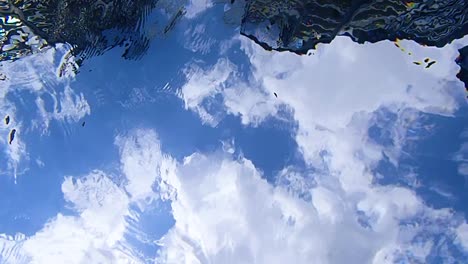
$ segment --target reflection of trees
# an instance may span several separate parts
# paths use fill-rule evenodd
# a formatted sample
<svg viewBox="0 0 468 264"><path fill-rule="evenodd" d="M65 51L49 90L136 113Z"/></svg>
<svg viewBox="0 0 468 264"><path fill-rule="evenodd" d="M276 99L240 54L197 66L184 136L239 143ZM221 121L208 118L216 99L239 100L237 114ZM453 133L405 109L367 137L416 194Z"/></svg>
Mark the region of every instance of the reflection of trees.
<svg viewBox="0 0 468 264"><path fill-rule="evenodd" d="M41 50L57 43L70 43L74 48L73 55L80 55L80 60L95 55L100 54L113 47L121 45L126 47L125 57L130 58L138 57L145 52L150 41L145 34L144 28L146 20L154 8L160 8L170 15L174 15L179 11L185 0L170 1L166 0L25 0L0 0L0 44L2 48L0 55L0 60L15 60L24 56Z"/></svg>
<svg viewBox="0 0 468 264"><path fill-rule="evenodd" d="M366 41L375 42L387 39L393 40L397 38L404 39L412 39L422 44L434 46L442 46L456 38L463 36L468 32L467 16L468 12L468 2L461 0L435 0L415 1L389 0L379 1L357 0L253 0L246 1L242 24L241 33L254 40L265 47L281 50L288 50L303 54L313 47L318 43L327 43L331 41L338 35L348 35L355 41L361 43Z"/></svg>

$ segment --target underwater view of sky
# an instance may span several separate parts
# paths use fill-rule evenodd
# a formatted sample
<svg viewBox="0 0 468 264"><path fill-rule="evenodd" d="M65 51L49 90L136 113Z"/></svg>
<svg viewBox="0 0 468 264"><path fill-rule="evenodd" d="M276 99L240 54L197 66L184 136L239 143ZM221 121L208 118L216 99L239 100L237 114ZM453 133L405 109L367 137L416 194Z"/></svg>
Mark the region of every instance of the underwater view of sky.
<svg viewBox="0 0 468 264"><path fill-rule="evenodd" d="M0 122L0 263L282 263L468 263L468 107L464 84L456 78L458 49L468 45L468 35L440 48L420 45L410 40L401 40L399 45L412 53L404 52L390 41L359 44L346 37L337 37L329 44L319 44L308 57L288 52L268 51L239 33L239 27L223 22L223 5L202 1L191 1L184 16L166 37L152 40L146 55L136 61L121 58L123 48L118 47L89 59L75 72L60 73L60 68L72 46L59 43L53 48L13 61L2 62L0 70L7 78L0 82L0 115L9 117L9 122ZM426 58L437 61L429 68L412 63ZM9 143L12 128L16 131L14 139Z"/></svg>

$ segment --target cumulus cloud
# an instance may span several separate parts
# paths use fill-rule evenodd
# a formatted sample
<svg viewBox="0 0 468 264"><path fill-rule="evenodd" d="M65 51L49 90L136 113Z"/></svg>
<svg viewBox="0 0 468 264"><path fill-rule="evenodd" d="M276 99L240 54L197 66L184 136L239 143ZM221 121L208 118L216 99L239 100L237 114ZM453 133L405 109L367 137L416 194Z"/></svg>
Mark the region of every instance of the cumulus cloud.
<svg viewBox="0 0 468 264"><path fill-rule="evenodd" d="M139 230L128 221L138 222L139 215L151 201L147 200L148 196L153 193L152 186L160 174L159 169L164 169L172 163L171 159L161 155L157 135L152 131L136 130L126 136L117 136L116 142L121 154L121 171L125 181L121 184L119 175L113 175L96 169L85 176L79 177L66 176L62 185L62 191L65 199L76 214L66 215L60 213L55 217L47 222L43 228L31 237L21 235L14 237L3 235L0 239L0 260L4 263L21 263L21 259L26 260L22 263L82 263L86 262L99 263L143 263L143 255L127 241L127 235ZM139 212L134 211L133 205L139 206ZM162 163L167 165L158 165Z"/></svg>
<svg viewBox="0 0 468 264"><path fill-rule="evenodd" d="M182 88L180 92L180 97L184 100L185 108L197 112L203 122L215 126L219 120L214 115L207 112L206 107L202 104L209 99L214 99L214 96L220 92L223 84L227 81L232 71L234 71L234 65L227 60L221 59L212 67L206 70L197 65L194 64L185 69L185 74L189 80Z"/></svg>
<svg viewBox="0 0 468 264"><path fill-rule="evenodd" d="M457 236L460 244L464 243L465 235L460 223L450 210L428 208L413 191L402 187L370 185L358 192L352 192L339 185L334 177L315 177L313 181L300 172L287 168L281 172L282 178L288 180L274 186L263 179L260 171L248 159L233 156L232 147L212 153L195 153L178 162L160 151L160 143L155 132L151 130L136 130L117 137L115 142L120 151L123 180L102 171L96 170L83 177L66 177L62 186L63 195L77 215L59 214L48 222L44 228L31 237L0 237L1 259L6 263L14 263L20 259L26 259L28 263L45 263L56 262L79 263L85 262L140 263L144 260L126 239L126 235L130 232L128 218L137 219L131 205L136 203L143 212L150 196L170 201L175 224L157 243L161 247L155 259L157 263L308 263L312 261L323 263L341 263L351 259L361 262L390 263L401 259L423 261L432 251L434 237L440 235ZM304 199L304 193L308 193L311 199Z"/></svg>
<svg viewBox="0 0 468 264"><path fill-rule="evenodd" d="M164 181L174 187L175 194L171 200L175 225L160 241L162 247L156 263L340 263L352 260L361 263L392 263L400 259L423 261L432 249L432 239L436 236L450 231L449 226L458 225L450 222L454 215L447 210L434 210L429 208L409 189L393 186L374 186L366 192L350 194L342 190L336 185L321 183L315 186L302 186L311 196L310 202L298 197L296 191L287 190L289 186L273 186L268 183L250 161L243 158L235 159L227 153L195 154L187 157L177 167L176 171L162 176ZM414 219L425 219L425 225L410 224ZM436 227L437 221L446 223L447 227ZM419 238L420 234L425 232L426 238ZM404 219L408 224L401 224Z"/></svg>
<svg viewBox="0 0 468 264"><path fill-rule="evenodd" d="M124 180L102 171L94 171L83 177L66 177L62 187L63 193L76 215L59 214L32 237L0 237L2 258L13 263L21 257L33 263L66 262L94 262L137 263L142 261L124 236L129 231L127 218L133 217L132 205L138 205L142 212L147 202L158 197L170 201L175 224L158 242L161 248L155 261L160 263L340 263L352 261L361 263L424 262L435 252L445 259L452 253L446 248L455 244L466 250L467 231L463 219L448 209L434 209L426 205L411 189L398 186L376 184L372 168L383 157L382 152L393 151L399 154L398 146L389 147L370 140L367 129L375 122L376 111L384 108L398 116L391 134L394 145L403 145L408 138L406 131L411 122L417 122L420 112L450 115L459 107L450 89L463 90L462 85L454 80L456 44L442 49L424 49L409 42L402 42L418 57L428 56L439 61L428 70L411 63L414 58L402 53L389 42L361 46L345 38L338 38L331 45L321 46L315 56L301 57L292 54L267 52L251 43L242 40L242 46L251 63L252 74L247 79L239 73L239 68L227 58L221 59L214 65L191 65L186 70L188 83L182 87L180 95L186 108L196 112L205 123L215 126L225 114L238 115L243 124L255 126L279 112L282 107L290 110L299 127L295 137L308 167L314 168L313 172L305 172L289 167L281 171L275 185L268 183L251 161L241 157L233 157L233 143L224 142L224 151L212 153L194 153L179 163L161 152L156 133L150 130L137 130L117 137L115 142L121 152L120 170ZM441 244L433 242L436 237L443 237Z"/></svg>
<svg viewBox="0 0 468 264"><path fill-rule="evenodd" d="M375 44L359 45L346 38L337 38L330 46L320 46L316 55L308 57L301 57L286 53L276 53L272 56L251 43L243 42L243 46L251 61L255 78L263 84L262 88L268 91L278 93L282 101L293 109L295 118L299 124L299 131L296 137L307 159L316 160L321 150L333 148L335 143L346 141L341 139L347 138L346 142L359 142L359 139L351 139L354 135L360 138L365 130L370 114L379 109L385 107L398 114L407 109L444 115L451 115L458 107L453 95L458 88L459 93L463 90L461 82L449 83L454 80L458 68L453 61L457 54L457 45L447 46L443 49L421 47L408 40L403 44L415 54L413 58L395 48L391 42L380 42ZM438 67L427 69L414 65L411 61L430 56L437 61ZM349 131L348 125L359 125L356 135ZM337 148L345 147L336 145Z"/></svg>
<svg viewBox="0 0 468 264"><path fill-rule="evenodd" d="M216 96L222 96L222 100L221 105L225 107L226 112L240 117L243 124L257 124L264 120L268 115L275 114L279 109L279 104L267 102L272 100L272 96L259 89L251 89L250 84L246 83L237 72L237 66L224 57L217 61L215 65L202 67L196 64L192 64L185 69L185 74L188 80L181 89L179 95L185 104L185 108L196 112L204 123L215 127L224 115L219 111L219 107L216 103Z"/></svg>
<svg viewBox="0 0 468 264"><path fill-rule="evenodd" d="M372 170L386 153L396 165L403 146L410 140L418 140L409 132L418 126L423 113L451 116L459 107L455 94L462 96L464 87L455 77L458 68L454 62L459 47L468 41L466 37L440 49L422 47L408 40L401 44L414 55L403 53L389 41L360 45L353 42L348 38L336 38L330 45L320 45L314 56L299 56L288 53L268 52L250 41L241 38L242 48L249 59L252 74L247 78L239 77L238 68L227 58L221 59L213 66L201 71L192 71L188 82L181 91L187 107L199 114L203 121L206 116L223 116L219 112L241 116L243 124L256 126L270 116L276 116L282 106L290 110L298 127L295 137L307 165L317 170L312 177L295 172L291 177L286 169L280 178L298 186L288 186L289 190L298 191L302 197L310 197L309 211L314 212L307 216L315 221L302 223L306 228L296 232L309 234L308 240L302 242L320 249L318 253L311 250L310 258L320 263L340 263L350 258L365 262L386 263L403 259L424 261L436 247L429 239L423 239L421 235L427 228L438 234L444 233L434 223L441 220L457 227L461 221L450 220L453 215L449 210L434 210L426 206L411 189L394 186L381 186L375 183L376 177ZM191 197L181 211L190 212L190 203L195 203L198 212L179 216L174 208L175 219L189 218L198 224L191 230L186 223L178 229L173 229L167 239L168 248L178 250L163 252L164 259L174 263L206 263L247 258L247 262L272 262L250 251L254 246L245 247L232 241L231 235L216 234L218 217L213 221L197 202L197 197ZM396 117L387 121L391 144L387 145L371 139L367 130L378 121L377 115L384 110ZM428 69L412 64L429 56L438 62ZM401 227L401 222L418 222L422 217L427 225ZM276 241L272 238L260 239L249 228L254 240L265 246L266 241ZM270 186L270 197L273 201L280 189ZM270 254L280 259L283 251L271 250ZM270 226L279 230L287 224L276 222ZM254 195L250 203L268 200ZM224 250L210 245L223 245L223 239L228 240ZM221 97L218 108L207 107ZM210 180L197 183L208 189ZM245 223L234 219L225 220L229 223ZM240 190L235 197L248 197ZM234 198L221 198L236 204ZM299 253L283 252L300 255L307 251L303 249ZM244 180L232 180L238 186ZM287 244L282 244L280 248L292 248ZM242 176L232 172L234 179ZM259 213L261 219L270 218ZM201 235L215 241L206 241ZM220 172L225 179L226 171ZM303 263L298 258L294 263ZM240 237L236 241L248 240ZM223 182L213 185L224 186ZM209 192L209 197L217 197ZM314 244L314 234L318 240ZM223 212L229 216L232 212ZM277 92L278 98L272 97Z"/></svg>
<svg viewBox="0 0 468 264"><path fill-rule="evenodd" d="M65 199L77 213L77 216L59 214L47 222L43 228L31 237L21 236L13 239L4 236L0 241L2 263L81 263L89 261L96 263L136 263L136 260L123 262L118 260L127 260L132 259L122 249L120 243L126 229L125 217L128 213L128 198L123 190L121 189L102 171L94 171L81 178L66 177L62 187ZM24 262L17 262L20 258Z"/></svg>
<svg viewBox="0 0 468 264"><path fill-rule="evenodd" d="M171 157L166 155L161 152L159 140L156 133L151 130L136 130L125 136L117 136L115 143L120 148L121 164L121 171L126 175L127 182L125 189L130 196L134 201L152 199L157 198L153 188L159 189L164 187L159 178L161 171L165 171L172 166L173 161Z"/></svg>
<svg viewBox="0 0 468 264"><path fill-rule="evenodd" d="M124 217L128 214L128 198L122 189L113 183L109 177L100 171L95 171L80 179L67 177L62 185L65 199L71 204L79 216L68 216L60 214L46 224L44 228L23 243L24 254L31 258L31 263L60 263L106 262L112 262L117 263L119 259L130 259L119 248L119 242L123 237L126 226Z"/></svg>
<svg viewBox="0 0 468 264"><path fill-rule="evenodd" d="M209 70L192 72L188 82L181 91L187 108L197 112L203 120L216 115L221 117L220 111L241 116L243 124L256 125L268 116L277 116L280 106L283 105L290 109L299 128L295 137L307 162L317 165L323 161L323 154L327 153L335 156L330 161L337 171L343 172L344 167L352 164L348 158L353 157L359 147L365 158L375 161L379 160L383 151L395 162L398 158L401 147L408 138L405 133L418 119L421 113L429 113L450 116L459 106L453 94L461 94L463 90L462 84L455 77L459 67L453 62L458 53L457 48L468 41L467 37L441 49L420 46L410 41L405 41L401 44L414 55L403 53L390 42L386 41L373 44L358 45L345 37L336 38L330 45L320 45L314 56L299 56L289 53L268 52L249 40L241 39L242 48L250 61L252 73L251 77L238 80L235 66L227 58L221 59ZM382 109L397 115L397 122L392 131L393 149L383 149L375 144L368 144L367 130L375 120L375 112ZM438 62L428 69L414 65L412 61L423 60L426 56ZM223 98L221 106L214 109L206 107L217 96ZM206 82L204 76L208 76L217 82ZM360 186L362 182L353 178L354 185ZM272 97L273 92L278 94L278 99ZM361 170L364 168L347 168L351 170Z"/></svg>

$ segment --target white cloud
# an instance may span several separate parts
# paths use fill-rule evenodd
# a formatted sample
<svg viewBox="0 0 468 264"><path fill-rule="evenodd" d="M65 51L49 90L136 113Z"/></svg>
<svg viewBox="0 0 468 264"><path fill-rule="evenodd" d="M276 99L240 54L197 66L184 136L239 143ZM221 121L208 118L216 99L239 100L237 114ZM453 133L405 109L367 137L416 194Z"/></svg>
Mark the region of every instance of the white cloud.
<svg viewBox="0 0 468 264"><path fill-rule="evenodd" d="M128 215L128 199L125 193L111 181L110 177L99 171L95 171L81 179L67 177L62 185L65 199L71 203L79 216L67 216L60 214L46 224L44 228L23 243L24 254L31 257L31 263L81 263L90 261L97 263L111 262L116 263L134 263L138 261L121 261L129 258L119 248L119 243L123 238L126 226L124 217Z"/></svg>
<svg viewBox="0 0 468 264"><path fill-rule="evenodd" d="M190 18L194 18L195 17L204 11L212 6L212 1L210 0L189 0L189 2L186 8L186 17Z"/></svg>
<svg viewBox="0 0 468 264"><path fill-rule="evenodd" d="M121 170L125 175L128 182L125 187L125 189L129 194L133 201L144 200L148 198L154 198L153 184L160 185L160 184L157 180L161 170L164 169L167 164L172 162L170 157L163 155L160 149L160 145L159 140L155 132L151 130L136 130L125 136L117 136L115 143L120 148L121 164Z"/></svg>
<svg viewBox="0 0 468 264"><path fill-rule="evenodd" d="M249 40L241 39L243 48L250 60L253 77L238 81L236 67L227 59L222 59L209 71L194 72L189 81L184 87L190 87L188 95L182 90L183 98L188 108L198 113L202 117L220 116L219 111L241 116L243 124L256 125L268 116L277 116L279 105L283 104L292 110L294 118L299 124L296 139L307 161L316 166L322 161L321 153L327 151L330 155L334 155L330 169L343 172L343 169L360 170L365 168L353 168L349 158L359 149L370 162L379 160L381 151L390 153L393 162L397 159L401 147L407 139L406 130L417 121L420 112L432 113L442 115L451 115L458 107L453 93L462 94L463 86L455 77L458 67L453 61L457 57L459 44L468 42L467 37L441 49L420 46L410 41L404 41L400 44L410 50L414 55L410 56L394 47L393 43L386 41L373 44L360 45L353 42L348 37L338 37L330 45L321 45L314 56L299 56L289 53L268 52ZM399 122L393 133L395 144L394 149L385 149L368 142L367 129L373 121L373 112L384 107L398 116ZM223 98L222 110L205 107L216 94ZM423 60L426 56L438 62L430 68L414 65L413 61ZM360 180L350 179L355 186L360 186L364 178L360 176ZM217 83L205 81L205 74ZM278 94L278 99L272 97L273 92ZM364 182L369 182L372 177L368 177Z"/></svg>
<svg viewBox="0 0 468 264"><path fill-rule="evenodd" d="M184 101L186 109L190 109L198 114L203 122L215 127L223 116L217 109L217 105L211 106L216 96L222 96L222 102L225 107L227 112L240 117L243 124L257 124L264 120L269 114L275 114L278 110L280 104L268 103L272 100L273 94L269 95L258 89L252 89L241 77L237 72L237 67L230 61L222 58L218 60L216 64L211 67L204 69L195 64L190 65L185 71L188 81L180 91L180 97Z"/></svg>
<svg viewBox="0 0 468 264"><path fill-rule="evenodd" d="M33 237L13 239L5 236L0 239L0 247L11 259L23 257L37 263L112 262L132 263L141 261L124 238L129 226L125 218L132 215L130 204L137 204L143 210L148 198L155 198L154 189L171 202L175 225L159 242L162 247L157 263L342 263L351 260L360 263L389 263L404 259L423 262L433 247L432 236L444 234L450 239L457 231L459 243L465 245L465 228L449 209L434 210L429 207L409 188L375 185L371 167L380 160L385 147L370 141L367 132L376 110L384 107L397 114L400 121L393 136L402 145L407 138L405 131L409 123L417 121L418 114L403 115L406 110L451 115L457 107L446 80L454 80L456 50L452 45L442 49L422 49L406 41L415 54L428 51L438 62L429 70L413 65L412 60L388 42L360 46L345 38L339 38L330 45L321 47L316 57L299 57L293 54L266 52L249 42L242 43L253 67L252 79L245 79L237 73L237 66L227 59L221 59L212 67L193 66L186 71L189 81L180 92L186 108L197 112L203 121L215 126L222 116L218 110L209 107L219 95L225 112L239 116L245 125L256 125L285 105L290 109L299 128L296 139L309 166L319 169L312 175L284 168L277 186L270 185L248 159L232 159L233 149L226 144L226 151L208 154L194 153L179 163L161 153L160 144L155 133L148 130L139 130L117 137L116 144L120 148L122 174L126 177L124 183L116 184L111 176L97 170L82 178L67 177L62 187L65 198L77 212L76 216L58 215ZM310 199L300 198L308 195Z"/></svg>
<svg viewBox="0 0 468 264"><path fill-rule="evenodd" d="M6 80L0 82L0 111L10 116L10 126L0 126L0 145L4 146L6 161L6 167L0 167L6 173L16 175L27 169L28 154L26 145L22 137L26 136L25 132L37 128L43 133L47 131L50 121L55 120L62 122L76 122L83 117L90 114L90 107L82 93L77 94L69 84L74 80L75 74L72 69L73 58L70 54L70 45L56 45L56 48L49 48L42 52L28 56L13 62L3 62L1 66L0 71L7 76ZM33 114L34 120L24 120L19 109L27 105L28 109L20 109ZM8 134L14 127L18 132L12 145L8 145ZM53 102L52 112L47 111L43 97L50 97ZM24 102L24 94L32 95L35 99L36 107L32 106L33 102ZM25 128L24 124L33 124Z"/></svg>
<svg viewBox="0 0 468 264"><path fill-rule="evenodd" d="M37 126L47 129L51 120L55 120L63 122L67 121L72 122L77 122L85 116L91 113L90 107L82 93L77 94L67 85L62 92L58 92L58 96L54 96L53 99L54 103L52 112L48 112L46 109L44 100L40 97L37 97L36 102L38 109L39 114L42 118Z"/></svg>
<svg viewBox="0 0 468 264"><path fill-rule="evenodd" d="M342 137L346 137L349 143L353 134L348 131L350 122L360 122L356 136L361 137L362 131L367 125L367 115L382 107L387 107L397 113L406 108L439 114L450 115L458 107L449 88L455 89L447 84L447 80L454 80L458 68L453 61L457 54L456 46L448 46L443 49L419 47L411 42L404 42L403 45L410 46L414 54L422 53L438 62L429 69L415 65L411 62L424 57L415 55L411 57L395 48L391 42L361 45L354 43L348 38L336 38L330 45L321 46L314 56L298 56L287 53L274 53L266 52L253 44L243 41L243 46L249 56L253 66L255 79L262 84L262 88L270 92L277 92L281 101L290 106L299 125L297 140L308 160L316 159L320 150L327 149L339 142L343 142ZM462 91L461 83L457 83L456 88ZM330 134L343 134L338 136Z"/></svg>
<svg viewBox="0 0 468 264"><path fill-rule="evenodd" d="M458 68L454 62L461 44L467 43L468 39L458 40L442 49L422 47L410 41L404 41L400 44L412 52L412 56L402 52L389 41L361 45L341 36L328 45L320 45L314 56L299 56L289 53L268 52L247 39L241 39L242 46L251 63L252 76L243 79L237 72L237 67L225 57L210 69L202 71L192 71L186 87L190 88L187 98L182 88L182 98L188 106L202 117L222 116L222 112L239 115L244 124L256 126L270 116L276 116L281 106L290 109L298 128L296 140L307 164L317 170L312 177L295 172L289 178L287 169L281 173L282 180L295 185L287 188L304 196L309 192L310 204L288 197L276 202L282 188L268 186L249 165L217 160L223 165L209 165L204 159L214 161L214 157L205 158L193 157L196 163L188 161L182 166L195 167L200 166L204 169L192 169L189 178L181 168L173 184L167 180L177 191L178 200L173 202L176 226L165 239L167 249L162 254L164 260L170 263L225 263L236 259L242 262L271 263L271 257L284 262L303 263L300 257L305 256L320 263L340 263L359 258L359 262L387 263L411 256L422 262L433 248L431 240L413 241L427 226L401 226L401 221L424 217L434 233L445 232L434 223L438 221L450 222L452 226L458 226L460 222L451 222L452 213L447 210L434 210L426 206L412 190L403 187L375 185L372 170L382 158L382 153L390 154L391 161L396 163L406 141L418 139L411 135L411 129L419 128L421 112L449 116L459 107L454 95L462 96L464 88L455 76ZM370 139L368 128L376 122L376 112L383 109L395 115L397 120L389 124L393 146L385 146ZM279 215L288 215L289 207L301 207L302 218L292 215L292 228ZM422 61L426 56L437 61L430 69L415 65L412 61ZM209 107L215 96L223 98L220 109ZM275 241L276 230L287 230L290 236L285 235L281 241ZM229 170L218 168L218 172L212 172L217 166L228 166ZM245 179L243 173L259 181ZM246 193L248 188L255 189L255 193ZM264 204L264 208L256 208L257 203ZM248 215L249 210L256 213L255 217ZM226 230L221 227L230 226L234 231ZM220 205L224 201L229 201L229 206ZM281 201L288 205L281 208Z"/></svg>
<svg viewBox="0 0 468 264"><path fill-rule="evenodd" d="M59 214L47 222L43 228L31 237L22 237L14 239L0 239L0 251L5 263L20 263L14 259L28 259L23 263L83 263L89 261L96 263L137 263L138 259L128 255L122 250L121 245L126 228L125 216L128 216L128 197L106 174L100 171L95 171L79 179L67 176L61 187L65 198L77 212L78 216L70 216ZM16 251L9 255L2 252L9 247L15 247Z"/></svg>
<svg viewBox="0 0 468 264"><path fill-rule="evenodd" d="M221 59L214 66L207 70L205 70L196 65L192 65L185 70L185 74L189 80L182 88L180 92L180 97L185 101L185 108L197 112L200 116L201 120L205 123L215 126L218 122L217 118L206 111L202 104L208 98L214 98L215 95L219 93L222 88L223 83L227 81L230 75L235 69L233 64L227 60Z"/></svg>
<svg viewBox="0 0 468 264"><path fill-rule="evenodd" d="M14 177L15 183L18 175L22 174L25 169L21 167L22 163L23 163L29 159L29 155L26 149L26 145L21 137L22 131L22 125L19 121L15 126L11 125L11 126L1 128L0 131L1 138L0 139L0 143L4 148L3 152L6 157L6 161L3 166L1 174L7 174ZM10 144L9 140L10 134L13 128L16 129L15 138ZM14 118L13 114L10 118Z"/></svg>
<svg viewBox="0 0 468 264"><path fill-rule="evenodd" d="M241 117L241 123L245 125L250 124L256 125L260 123L269 115L275 115L279 109L279 104L269 103L268 101L272 100L272 95L266 94L254 89L249 88L248 85L239 81L235 86L224 90L223 93L224 104L228 113Z"/></svg>
<svg viewBox="0 0 468 264"><path fill-rule="evenodd" d="M223 151L207 154L195 153L187 157L180 164L160 151L160 143L155 132L150 130L137 130L118 136L115 141L120 150L121 160L121 169L124 179L123 184L115 184L119 177L113 177L101 171L94 171L84 177L66 177L62 187L65 200L69 202L77 216L59 214L46 224L44 228L31 237L14 239L6 236L0 239L0 250L2 257L12 263L21 258L26 259L28 263L80 263L84 262L103 263L139 263L143 260L125 238L130 230L126 218L138 219L129 205L137 204L143 212L148 197L154 197L152 185L162 198L170 200L175 224L163 238L157 242L162 247L155 262L162 263L308 263L312 261L323 263L341 263L351 259L363 263L367 262L382 263L405 256L422 261L431 252L433 235L455 232L459 222L453 222L454 216L449 210L434 210L428 207L411 191L402 187L370 185L356 193L340 186L332 175L316 176L312 182L306 175L288 168L280 172L290 184L271 186L249 160L242 158L233 159L231 151ZM402 220L411 221L424 218L423 224L402 224ZM311 199L302 199L297 195L308 191ZM424 231L425 239L415 239Z"/></svg>
<svg viewBox="0 0 468 264"><path fill-rule="evenodd" d="M462 223L456 230L457 234L457 238L459 242L464 248L467 252L468 250L468 224L466 223Z"/></svg>
<svg viewBox="0 0 468 264"><path fill-rule="evenodd" d="M0 263L26 263L30 259L22 254L21 253L22 245L25 239L25 236L21 234L14 236L9 236L4 234L0 234Z"/></svg>
<svg viewBox="0 0 468 264"><path fill-rule="evenodd" d="M128 136L118 136L116 142L121 154L122 174L125 180L123 184L118 183L119 176L113 176L97 169L82 177L65 177L62 187L64 198L77 215L67 215L59 214L48 221L42 229L30 237L21 236L17 238L13 238L3 235L0 239L0 259L5 263L17 263L17 259L27 259L27 263L83 263L87 262L96 263L144 263L140 251L127 241L127 236L135 232L142 232L130 223L138 222L140 212L144 212L147 205L152 202L146 198L154 194L151 188L152 184L159 178L160 171L166 171L173 161L169 158L162 155L159 146L159 141L155 132L146 130L135 130ZM133 205L139 206L139 212L133 211ZM168 195L167 190L159 187Z"/></svg>
<svg viewBox="0 0 468 264"><path fill-rule="evenodd" d="M400 225L401 220L416 219L428 215L427 223L441 221L450 226L451 213L445 210L433 210L424 206L421 200L410 190L394 186L382 187L375 186L366 192L350 194L333 185L322 184L307 189L311 194L312 200L308 201L298 198L295 192L288 192L285 185L274 187L261 178L260 174L250 161L245 159L233 160L229 154L217 153L206 155L196 153L184 159L175 172L163 176L163 181L174 187L176 194L172 199L172 207L175 225L160 242L163 247L157 260L158 263L341 263L351 260L361 263L384 263L391 259L395 260L401 255L409 255L404 250L409 250L414 258L423 261L431 250L431 238L416 243L412 241L424 228L417 225ZM369 218L367 227L359 223L360 212ZM425 234L430 236L447 231L442 227Z"/></svg>

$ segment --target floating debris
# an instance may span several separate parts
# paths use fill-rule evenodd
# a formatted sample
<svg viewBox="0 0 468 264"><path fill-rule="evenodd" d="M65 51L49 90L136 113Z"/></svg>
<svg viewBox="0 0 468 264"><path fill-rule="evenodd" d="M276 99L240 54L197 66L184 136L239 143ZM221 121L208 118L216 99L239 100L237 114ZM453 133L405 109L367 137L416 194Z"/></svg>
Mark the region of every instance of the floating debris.
<svg viewBox="0 0 468 264"><path fill-rule="evenodd" d="M278 97L276 92L274 92L274 96L277 98Z"/></svg>
<svg viewBox="0 0 468 264"><path fill-rule="evenodd" d="M16 131L16 129L12 129L9 134L9 144L11 145L15 137Z"/></svg>
<svg viewBox="0 0 468 264"><path fill-rule="evenodd" d="M436 61L432 61L428 63L425 68L430 68L434 63L435 65Z"/></svg>
<svg viewBox="0 0 468 264"><path fill-rule="evenodd" d="M423 62L426 64L425 67L427 69L429 68L437 62L434 59L432 62L430 58L425 58L423 61L424 62L417 61L412 62L417 65L423 65Z"/></svg>
<svg viewBox="0 0 468 264"><path fill-rule="evenodd" d="M394 41L395 46L401 50L402 52L406 52L406 50L402 47L400 43L401 41L400 39L396 38L395 43Z"/></svg>
<svg viewBox="0 0 468 264"><path fill-rule="evenodd" d="M7 77L5 74L1 73L0 74L0 81L4 81L8 78Z"/></svg>
<svg viewBox="0 0 468 264"><path fill-rule="evenodd" d="M86 122L84 120L81 125L83 127L84 127Z"/></svg>
<svg viewBox="0 0 468 264"><path fill-rule="evenodd" d="M4 120L6 125L9 125L10 121L10 119L9 115L7 115Z"/></svg>

